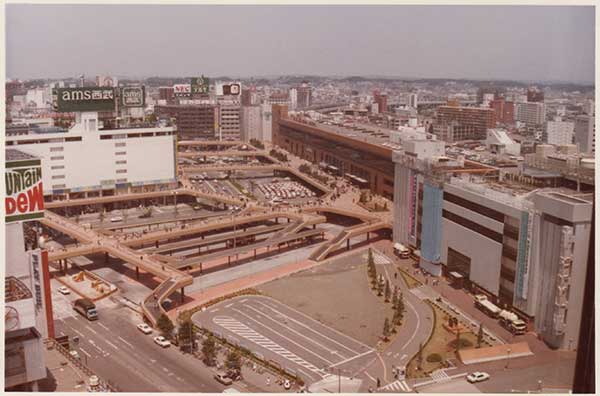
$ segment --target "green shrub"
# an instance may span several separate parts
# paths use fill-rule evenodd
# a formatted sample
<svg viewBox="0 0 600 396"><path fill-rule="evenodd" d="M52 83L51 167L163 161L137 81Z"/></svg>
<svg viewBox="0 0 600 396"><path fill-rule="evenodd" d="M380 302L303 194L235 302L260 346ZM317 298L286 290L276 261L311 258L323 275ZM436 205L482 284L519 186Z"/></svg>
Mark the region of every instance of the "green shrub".
<svg viewBox="0 0 600 396"><path fill-rule="evenodd" d="M433 353L431 354L426 357L427 362L434 363L440 362L442 361L442 357L438 354L437 353Z"/></svg>

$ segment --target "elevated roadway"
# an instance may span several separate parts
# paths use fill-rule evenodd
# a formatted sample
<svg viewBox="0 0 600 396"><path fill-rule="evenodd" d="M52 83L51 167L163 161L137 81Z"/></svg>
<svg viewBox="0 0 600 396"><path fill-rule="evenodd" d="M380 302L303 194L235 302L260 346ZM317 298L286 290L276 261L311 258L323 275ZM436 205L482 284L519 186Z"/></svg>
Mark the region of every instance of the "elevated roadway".
<svg viewBox="0 0 600 396"><path fill-rule="evenodd" d="M218 151L214 152L208 151L202 151L180 152L176 155L180 158L187 158L210 157L267 157L269 156L268 152L262 150L258 151L232 150L228 150L224 151Z"/></svg>

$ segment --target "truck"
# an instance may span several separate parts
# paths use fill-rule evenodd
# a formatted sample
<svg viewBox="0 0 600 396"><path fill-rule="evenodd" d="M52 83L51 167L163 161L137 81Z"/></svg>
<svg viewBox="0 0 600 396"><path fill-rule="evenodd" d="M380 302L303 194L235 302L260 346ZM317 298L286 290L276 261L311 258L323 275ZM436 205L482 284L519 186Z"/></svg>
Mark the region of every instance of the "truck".
<svg viewBox="0 0 600 396"><path fill-rule="evenodd" d="M73 309L91 321L98 319L98 316L95 304L88 298L81 298L74 301Z"/></svg>
<svg viewBox="0 0 600 396"><path fill-rule="evenodd" d="M501 309L488 300L486 295L479 294L475 296L475 307L494 319L497 318L501 310Z"/></svg>
<svg viewBox="0 0 600 396"><path fill-rule="evenodd" d="M514 313L506 310L502 310L499 314L499 321L502 326L508 330L514 335L520 335L525 334L527 327L526 323L522 320Z"/></svg>
<svg viewBox="0 0 600 396"><path fill-rule="evenodd" d="M406 259L410 257L410 250L402 244L398 243L394 243L394 253L399 257L403 259Z"/></svg>

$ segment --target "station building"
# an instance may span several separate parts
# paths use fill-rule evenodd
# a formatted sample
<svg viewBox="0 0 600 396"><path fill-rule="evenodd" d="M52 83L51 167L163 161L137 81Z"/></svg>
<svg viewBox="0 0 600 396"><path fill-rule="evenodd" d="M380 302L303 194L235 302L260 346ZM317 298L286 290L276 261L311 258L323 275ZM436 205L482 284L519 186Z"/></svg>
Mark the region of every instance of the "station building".
<svg viewBox="0 0 600 396"><path fill-rule="evenodd" d="M411 247L418 252L421 268L436 276L444 274L463 278L467 288L474 292L487 294L491 300L501 306L515 310L551 347L574 350L577 345L588 253L591 228L593 191L583 192L570 188L571 183L567 180L553 188L543 188L548 171L523 167L512 173L500 171L496 174L450 176L436 158L431 156L419 157L408 147L394 154L395 163L394 241Z"/></svg>

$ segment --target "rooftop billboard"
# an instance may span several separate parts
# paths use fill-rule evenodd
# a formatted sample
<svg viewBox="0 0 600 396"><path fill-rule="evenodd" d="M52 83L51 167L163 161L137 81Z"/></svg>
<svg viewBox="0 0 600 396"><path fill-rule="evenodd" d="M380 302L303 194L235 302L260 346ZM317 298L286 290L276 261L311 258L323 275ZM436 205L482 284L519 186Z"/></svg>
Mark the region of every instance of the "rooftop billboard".
<svg viewBox="0 0 600 396"><path fill-rule="evenodd" d="M145 91L144 87L120 87L121 105L124 107L144 107L145 103Z"/></svg>
<svg viewBox="0 0 600 396"><path fill-rule="evenodd" d="M208 94L209 92L209 79L206 77L202 75L201 77L197 78L191 78L191 90L192 94Z"/></svg>
<svg viewBox="0 0 600 396"><path fill-rule="evenodd" d="M110 87L82 87L78 88L58 88L53 90L53 107L55 111L62 112L104 111L111 111L115 110L115 95L114 88Z"/></svg>

